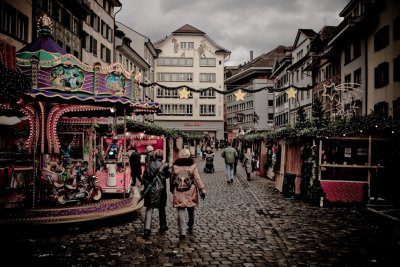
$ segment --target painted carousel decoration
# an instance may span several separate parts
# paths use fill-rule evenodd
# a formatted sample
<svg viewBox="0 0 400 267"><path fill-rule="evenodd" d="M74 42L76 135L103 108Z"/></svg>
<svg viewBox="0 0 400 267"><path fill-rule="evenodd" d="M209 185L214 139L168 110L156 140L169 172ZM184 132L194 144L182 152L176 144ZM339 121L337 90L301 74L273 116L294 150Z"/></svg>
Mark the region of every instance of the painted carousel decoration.
<svg viewBox="0 0 400 267"><path fill-rule="evenodd" d="M118 105L128 109L128 112L143 113L154 113L159 111L159 104L154 102L149 102L133 100L137 93L136 90L141 76L134 72L129 72L124 69L120 63L115 63L102 68L98 63L91 66L84 63L71 54L67 54L65 50L57 45L51 37L51 21L44 16L39 21L38 25L40 30L40 35L38 39L25 47L17 53L17 63L24 74L32 77L32 89L29 95L38 100L52 98L54 102L65 100L75 100L76 103L95 104L100 102L109 106Z"/></svg>
<svg viewBox="0 0 400 267"><path fill-rule="evenodd" d="M140 73L128 72L118 62L104 67L97 63L91 66L82 62L73 55L69 54L54 41L51 35L51 20L45 15L38 20L39 37L16 53L17 68L30 79L31 88L23 94L17 103L2 99L0 101L0 114L24 114L27 118L29 134L25 140L18 139L18 144L26 147L26 151L32 155L32 165L29 169L30 175L21 187L32 190L19 190L22 199L30 199L32 205L23 205L33 209L28 212L34 221L34 216L48 217L50 221L54 221L55 213L58 221L77 221L129 212L142 206L137 201L140 197L138 190L132 190L129 164L126 155L127 148L126 132L118 139L122 155L113 162L116 172L114 176L103 180L97 177L103 151L97 149L103 145L104 136L97 136L95 126L111 119L115 124L117 116L123 116L126 123L126 114L145 114L160 112L160 103L136 100L137 90L141 78ZM75 207L72 219L70 210L41 210L41 204L64 205L71 203L88 203L93 202L96 206L89 209L82 208L80 214ZM102 202L102 193L107 192L106 186L109 192L120 192L125 197ZM24 195L27 191L32 192L30 196ZM114 137L118 136L115 130Z"/></svg>

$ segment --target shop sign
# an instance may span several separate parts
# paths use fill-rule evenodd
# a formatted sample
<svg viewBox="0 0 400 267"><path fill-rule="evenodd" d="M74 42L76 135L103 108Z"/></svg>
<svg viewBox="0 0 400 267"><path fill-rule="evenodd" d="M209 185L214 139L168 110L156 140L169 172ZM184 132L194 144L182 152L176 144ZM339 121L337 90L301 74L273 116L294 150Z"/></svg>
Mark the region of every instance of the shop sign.
<svg viewBox="0 0 400 267"><path fill-rule="evenodd" d="M200 126L200 123L198 122L186 122L185 121L184 126Z"/></svg>

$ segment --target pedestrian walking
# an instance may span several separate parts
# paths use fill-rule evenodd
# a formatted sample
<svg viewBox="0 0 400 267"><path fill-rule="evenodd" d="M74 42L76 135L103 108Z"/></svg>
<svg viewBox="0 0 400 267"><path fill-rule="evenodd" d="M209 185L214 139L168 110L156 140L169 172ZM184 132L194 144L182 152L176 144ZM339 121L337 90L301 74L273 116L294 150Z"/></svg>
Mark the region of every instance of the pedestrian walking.
<svg viewBox="0 0 400 267"><path fill-rule="evenodd" d="M228 141L227 143L227 147L223 150L221 155L224 159L225 163L225 168L227 177L227 181L228 183L232 183L233 182L234 174L234 166L236 161L238 157L238 154L235 148L232 147L232 145L231 141Z"/></svg>
<svg viewBox="0 0 400 267"><path fill-rule="evenodd" d="M159 211L159 232L164 232L168 230L167 224L165 207L167 202L166 179L170 177L170 172L168 169L168 164L162 162L163 158L163 150L158 149L153 152L148 154L148 162L146 163L145 170L143 174L144 190L141 197L144 197L144 206L146 207L145 216L144 229L144 233L143 238L146 239L151 236L151 231L152 217L153 211L156 207Z"/></svg>
<svg viewBox="0 0 400 267"><path fill-rule="evenodd" d="M251 148L247 148L246 151L246 153L244 155L243 166L245 169L246 174L247 176L247 180L250 181L250 177L252 172L252 161L253 157L252 155Z"/></svg>
<svg viewBox="0 0 400 267"><path fill-rule="evenodd" d="M141 158L140 154L135 146L134 146L132 147L131 148L131 153L129 157L130 168L131 172L131 180L132 178L131 185L132 187L136 186L136 181L139 180L142 184L142 179L141 177L142 173L141 162Z"/></svg>
<svg viewBox="0 0 400 267"><path fill-rule="evenodd" d="M180 240L185 239L187 231L187 226L190 234L193 232L194 218L194 209L198 206L199 196L204 200L206 192L204 183L201 178L196 164L190 156L190 151L187 149L182 149L179 154L179 158L174 161L172 168L172 172L170 182L170 189L173 194L173 207L177 209L178 214L177 219L179 235ZM186 208L188 211L188 222L186 223L185 217Z"/></svg>

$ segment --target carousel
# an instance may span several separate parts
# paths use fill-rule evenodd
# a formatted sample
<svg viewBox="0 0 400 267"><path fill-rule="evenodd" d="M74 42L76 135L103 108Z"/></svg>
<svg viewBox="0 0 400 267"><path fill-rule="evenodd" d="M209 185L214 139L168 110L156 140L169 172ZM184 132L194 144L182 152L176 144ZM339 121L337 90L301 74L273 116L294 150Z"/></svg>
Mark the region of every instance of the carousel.
<svg viewBox="0 0 400 267"><path fill-rule="evenodd" d="M39 20L39 37L16 53L17 68L31 81L30 89L17 101L0 101L0 117L15 121L7 126L2 125L0 136L1 163L0 172L0 209L1 215L0 224L15 223L45 224L66 223L106 218L134 211L143 206L137 187L131 187L131 179L127 148L132 142L132 138L126 131L126 116L131 115L158 113L160 104L153 102L143 102L138 100L138 87L140 76L126 71L119 62L102 68L101 64L87 65L57 45L51 35L51 20L45 16ZM123 118L124 132L117 132L117 118ZM100 133L98 125L108 125L109 131Z"/></svg>

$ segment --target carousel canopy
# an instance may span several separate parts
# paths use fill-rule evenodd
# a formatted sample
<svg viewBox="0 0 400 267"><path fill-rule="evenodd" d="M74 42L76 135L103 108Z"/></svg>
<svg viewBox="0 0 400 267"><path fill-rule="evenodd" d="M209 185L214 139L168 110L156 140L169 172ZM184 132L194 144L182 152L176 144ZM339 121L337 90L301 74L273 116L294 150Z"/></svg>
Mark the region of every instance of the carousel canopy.
<svg viewBox="0 0 400 267"><path fill-rule="evenodd" d="M24 74L32 78L32 90L28 93L28 97L43 101L57 103L70 104L84 104L120 108L126 108L127 112L144 113L155 113L159 112L159 103L153 102L139 101L138 89L140 76L125 70L120 63L116 63L103 67L99 63L91 66L82 62L73 55L69 54L55 42L51 35L51 21L45 14L39 21L39 29L40 37L17 52L17 64Z"/></svg>

